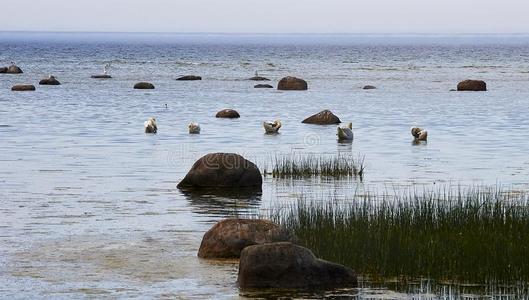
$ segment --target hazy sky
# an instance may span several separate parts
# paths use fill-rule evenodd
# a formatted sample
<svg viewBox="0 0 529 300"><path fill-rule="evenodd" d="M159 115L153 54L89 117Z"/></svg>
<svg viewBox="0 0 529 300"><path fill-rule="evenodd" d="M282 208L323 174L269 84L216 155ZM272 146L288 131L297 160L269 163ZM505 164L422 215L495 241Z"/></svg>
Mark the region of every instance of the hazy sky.
<svg viewBox="0 0 529 300"><path fill-rule="evenodd" d="M295 0L100 0L0 0L2 15L0 19L0 31L75 31L150 32L210 32L289 33L529 33L529 0Z"/></svg>

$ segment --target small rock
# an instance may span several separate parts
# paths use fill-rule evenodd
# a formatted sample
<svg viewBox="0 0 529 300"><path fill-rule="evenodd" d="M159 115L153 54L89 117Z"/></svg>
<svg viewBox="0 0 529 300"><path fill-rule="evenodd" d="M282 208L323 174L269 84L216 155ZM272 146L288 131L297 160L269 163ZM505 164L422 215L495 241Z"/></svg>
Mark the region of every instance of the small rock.
<svg viewBox="0 0 529 300"><path fill-rule="evenodd" d="M371 85L367 85L362 88L365 90L369 90L376 89L376 87Z"/></svg>
<svg viewBox="0 0 529 300"><path fill-rule="evenodd" d="M6 67L0 67L0 73L6 73L8 68Z"/></svg>
<svg viewBox="0 0 529 300"><path fill-rule="evenodd" d="M324 110L322 111L309 117L302 121L302 123L310 124L323 125L328 125L337 124L341 123L341 120L329 110Z"/></svg>
<svg viewBox="0 0 529 300"><path fill-rule="evenodd" d="M206 188L256 188L261 189L262 183L262 178L261 173L256 165L237 154L231 153L212 153L204 156L195 162L183 180L176 186L181 189Z"/></svg>
<svg viewBox="0 0 529 300"><path fill-rule="evenodd" d="M279 288L290 289L294 288L313 289L335 287L356 287L358 283L357 276L353 270L344 266L316 258L310 249L295 245L289 242L280 242L249 246L242 250L239 264L238 283L242 289L269 288Z"/></svg>
<svg viewBox="0 0 529 300"><path fill-rule="evenodd" d="M100 74L102 75L92 75L91 78L98 79L108 79L112 78L112 76L104 74Z"/></svg>
<svg viewBox="0 0 529 300"><path fill-rule="evenodd" d="M198 257L202 258L217 259L224 259L239 258L242 250L246 247L252 245L276 242L295 242L295 237L293 233L268 220L246 219L227 219L219 222L212 227L203 237L198 253Z"/></svg>
<svg viewBox="0 0 529 300"><path fill-rule="evenodd" d="M15 65L12 65L8 67L5 73L10 74L20 74L24 72L19 67Z"/></svg>
<svg viewBox="0 0 529 300"><path fill-rule="evenodd" d="M487 89L486 84L484 81L478 80L464 80L457 85L457 90L460 91L486 91Z"/></svg>
<svg viewBox="0 0 529 300"><path fill-rule="evenodd" d="M181 81L189 81L202 80L202 77L200 76L190 75L186 75L188 76L183 76L176 79L176 80Z"/></svg>
<svg viewBox="0 0 529 300"><path fill-rule="evenodd" d="M265 77L259 76L255 76L250 78L247 80L256 81L269 81L271 80Z"/></svg>
<svg viewBox="0 0 529 300"><path fill-rule="evenodd" d="M36 89L34 85L16 85L11 88L12 91L35 91Z"/></svg>
<svg viewBox="0 0 529 300"><path fill-rule="evenodd" d="M155 87L152 83L144 82L139 82L134 85L134 89L155 89Z"/></svg>
<svg viewBox="0 0 529 300"><path fill-rule="evenodd" d="M273 86L269 84L258 84L253 87L255 88L273 88Z"/></svg>
<svg viewBox="0 0 529 300"><path fill-rule="evenodd" d="M279 81L277 89L280 90L306 90L308 89L308 85L306 81L302 79L294 77L289 76L283 78Z"/></svg>
<svg viewBox="0 0 529 300"><path fill-rule="evenodd" d="M216 118L240 118L240 116L238 112L232 109L225 109L220 111L216 114Z"/></svg>
<svg viewBox="0 0 529 300"><path fill-rule="evenodd" d="M58 85L62 84L53 76L48 77L50 78L42 79L39 83L39 85Z"/></svg>

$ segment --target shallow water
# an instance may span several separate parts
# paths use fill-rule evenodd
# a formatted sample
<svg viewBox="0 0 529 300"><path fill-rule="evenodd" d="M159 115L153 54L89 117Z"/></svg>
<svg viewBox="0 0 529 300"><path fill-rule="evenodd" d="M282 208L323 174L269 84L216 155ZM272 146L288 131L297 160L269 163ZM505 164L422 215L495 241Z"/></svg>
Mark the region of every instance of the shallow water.
<svg viewBox="0 0 529 300"><path fill-rule="evenodd" d="M427 186L501 184L517 189L526 189L529 162L527 138L529 106L529 40L460 40L392 38L387 44L380 38L342 36L329 39L308 36L292 38L265 36L213 36L76 36L16 34L0 34L0 66L14 60L26 73L19 75L0 75L0 295L7 298L151 297L170 298L238 298L240 293L236 285L237 263L201 261L195 257L203 233L215 222L227 216L255 216L266 213L267 208L296 201L300 194L350 194L357 190L375 190L416 185ZM262 167L275 155L297 153L365 155L366 168L364 180L283 180L265 177L262 195L239 198L184 194L175 187L195 160L208 152L239 152ZM302 119L323 109L331 109L345 122L352 122L356 138L352 144L337 144L334 126L301 125ZM275 85L282 76L296 75L309 81L308 92L281 92L274 89L253 89L255 82L245 81L257 70ZM397 292L368 286L352 291L335 291L325 295L355 295L359 298L394 298ZM36 83L49 74L55 75L63 84L55 87L38 86L34 93L13 93L9 88L16 83ZM449 92L458 82L469 77L487 80L489 92ZM414 146L408 129L416 123L430 131L428 144ZM281 135L263 135L262 120L282 119ZM237 120L214 119L215 112L224 108L236 108L242 116ZM152 115L158 119L159 134L145 136L142 123ZM113 80L91 80L89 75L101 73L104 63L111 62ZM149 92L131 89L137 81L151 81L157 88ZM186 125L193 120L201 123L201 135L188 135ZM196 82L178 82L173 79L186 74L202 75L204 80ZM369 83L379 89L366 91L360 88ZM398 298L417 294L404 292ZM431 290L421 295L430 298Z"/></svg>

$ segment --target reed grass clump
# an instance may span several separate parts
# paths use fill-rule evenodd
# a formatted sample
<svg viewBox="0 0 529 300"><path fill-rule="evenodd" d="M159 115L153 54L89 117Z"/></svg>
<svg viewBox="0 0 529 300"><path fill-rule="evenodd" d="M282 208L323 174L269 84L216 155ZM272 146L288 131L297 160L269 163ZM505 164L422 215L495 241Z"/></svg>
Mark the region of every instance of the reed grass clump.
<svg viewBox="0 0 529 300"><path fill-rule="evenodd" d="M346 265L372 278L425 278L463 282L498 283L529 282L529 199L525 193L505 192L495 188L459 188L416 191L410 191L392 196L384 195L356 196L341 203L335 199L328 202L300 199L296 205L272 209L271 218L295 232L301 244L310 249L319 257Z"/></svg>
<svg viewBox="0 0 529 300"><path fill-rule="evenodd" d="M275 178L295 178L314 177L318 176L325 177L341 178L346 177L356 177L363 178L364 170L364 157L360 157L356 158L352 155L322 155L308 154L304 155L298 154L291 154L289 155L277 155L271 159L272 163L270 168L265 167L264 170L265 175L271 175Z"/></svg>

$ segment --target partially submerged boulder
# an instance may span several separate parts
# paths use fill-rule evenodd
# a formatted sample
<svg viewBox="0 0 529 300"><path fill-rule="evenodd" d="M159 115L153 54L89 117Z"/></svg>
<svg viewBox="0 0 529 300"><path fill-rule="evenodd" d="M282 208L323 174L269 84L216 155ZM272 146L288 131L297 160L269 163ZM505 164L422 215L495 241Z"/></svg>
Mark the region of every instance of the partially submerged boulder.
<svg viewBox="0 0 529 300"><path fill-rule="evenodd" d="M324 110L322 111L309 117L302 121L302 123L310 124L323 125L330 125L337 124L341 123L341 120L329 110Z"/></svg>
<svg viewBox="0 0 529 300"><path fill-rule="evenodd" d="M362 88L365 90L371 90L376 89L376 87L372 85L367 85Z"/></svg>
<svg viewBox="0 0 529 300"><path fill-rule="evenodd" d="M24 84L20 85L16 85L11 88L12 91L35 91L36 89L34 85Z"/></svg>
<svg viewBox="0 0 529 300"><path fill-rule="evenodd" d="M269 84L258 84L253 87L255 88L273 88L273 86Z"/></svg>
<svg viewBox="0 0 529 300"><path fill-rule="evenodd" d="M308 85L306 81L302 79L294 77L289 76L283 78L279 81L277 89L280 90L306 90L308 89Z"/></svg>
<svg viewBox="0 0 529 300"><path fill-rule="evenodd" d="M261 173L257 166L240 155L232 153L212 153L204 156L195 162L183 180L176 186L181 189L206 188L246 188L261 189L262 185L262 178Z"/></svg>
<svg viewBox="0 0 529 300"><path fill-rule="evenodd" d="M246 247L253 245L277 242L295 242L295 237L292 232L268 220L246 219L225 219L214 225L203 237L198 253L198 257L212 259L226 259L239 258L242 250Z"/></svg>
<svg viewBox="0 0 529 300"><path fill-rule="evenodd" d="M485 91L487 90L486 83L485 81L479 80L464 80L457 85L457 90L460 91Z"/></svg>
<svg viewBox="0 0 529 300"><path fill-rule="evenodd" d="M176 80L181 81L191 81L202 80L202 78L201 76L191 75L185 75L187 76L183 76L176 79Z"/></svg>
<svg viewBox="0 0 529 300"><path fill-rule="evenodd" d="M23 73L23 72L20 67L17 66L13 64L14 65L9 66L6 71L5 73L10 74L19 74Z"/></svg>
<svg viewBox="0 0 529 300"><path fill-rule="evenodd" d="M238 277L238 284L243 289L268 288L280 288L285 289L298 288L313 289L335 287L356 287L358 283L357 276L353 270L344 266L316 258L312 252L308 249L288 242L280 242L250 246L243 249L241 253Z"/></svg>
<svg viewBox="0 0 529 300"><path fill-rule="evenodd" d="M217 111L216 118L240 118L240 114L235 110L231 109L225 109L218 112Z"/></svg>
<svg viewBox="0 0 529 300"><path fill-rule="evenodd" d="M96 79L108 79L112 78L112 76L105 74L102 74L98 75L91 75L91 78Z"/></svg>
<svg viewBox="0 0 529 300"><path fill-rule="evenodd" d="M134 85L134 89L155 89L155 87L152 83L146 82L139 82Z"/></svg>
<svg viewBox="0 0 529 300"><path fill-rule="evenodd" d="M61 84L55 77L50 75L49 78L42 79L39 83L39 85L59 85Z"/></svg>
<svg viewBox="0 0 529 300"><path fill-rule="evenodd" d="M268 79L268 78L256 75L256 76L250 78L247 80L256 81L270 81L270 79Z"/></svg>

